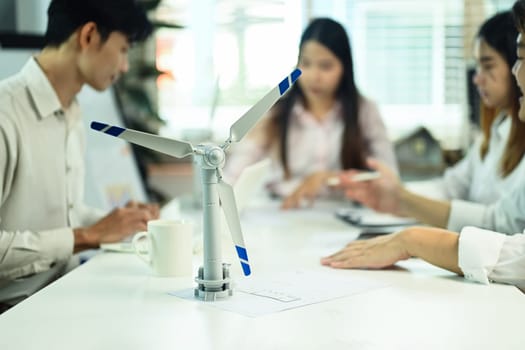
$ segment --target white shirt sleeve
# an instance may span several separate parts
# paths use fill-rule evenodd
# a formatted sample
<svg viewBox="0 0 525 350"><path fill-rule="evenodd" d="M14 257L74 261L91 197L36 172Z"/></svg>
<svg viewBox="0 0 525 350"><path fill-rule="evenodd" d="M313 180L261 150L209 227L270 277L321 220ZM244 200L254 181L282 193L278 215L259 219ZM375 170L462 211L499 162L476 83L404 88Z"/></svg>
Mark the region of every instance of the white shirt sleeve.
<svg viewBox="0 0 525 350"><path fill-rule="evenodd" d="M447 169L444 174L442 184L443 191L448 199L466 199L471 185L476 157L480 157L475 153L479 151L480 143L478 139L470 149L467 154L462 160L452 167Z"/></svg>
<svg viewBox="0 0 525 350"><path fill-rule="evenodd" d="M469 225L490 229L493 228L483 226L483 217L486 215L487 205L457 199L453 199L450 203L450 212L447 225L447 229L456 232L460 232L461 229Z"/></svg>
<svg viewBox="0 0 525 350"><path fill-rule="evenodd" d="M523 287L525 286L525 234L519 234L509 236L496 232L468 226L464 228L461 232L459 239L459 266L467 279L487 284L491 281L511 284Z"/></svg>
<svg viewBox="0 0 525 350"><path fill-rule="evenodd" d="M521 232L525 225L525 181L516 190L501 197L498 201L491 205L487 205L457 200L451 200L451 209L447 226L448 229L453 231L458 232L465 226L474 226L507 234L512 234L516 232Z"/></svg>
<svg viewBox="0 0 525 350"><path fill-rule="evenodd" d="M45 271L55 264L63 264L67 263L73 252L74 240L73 231L69 228L58 228L60 229L47 230L39 232L23 231L12 232L6 231L0 231L0 280L8 280Z"/></svg>

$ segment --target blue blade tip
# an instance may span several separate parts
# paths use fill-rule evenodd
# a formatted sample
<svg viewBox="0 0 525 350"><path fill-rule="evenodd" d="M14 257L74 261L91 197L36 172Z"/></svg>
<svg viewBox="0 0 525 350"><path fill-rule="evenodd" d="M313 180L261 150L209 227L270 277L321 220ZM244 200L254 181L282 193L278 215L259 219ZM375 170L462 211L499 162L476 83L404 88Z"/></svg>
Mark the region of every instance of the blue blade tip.
<svg viewBox="0 0 525 350"><path fill-rule="evenodd" d="M125 129L120 127L115 126L111 126L105 133L106 133L113 136L118 137L121 133L125 131Z"/></svg>
<svg viewBox="0 0 525 350"><path fill-rule="evenodd" d="M238 257L243 260L248 261L248 258L246 249L243 247L235 245L237 246L235 246L237 253Z"/></svg>
<svg viewBox="0 0 525 350"><path fill-rule="evenodd" d="M279 91L281 96L287 91L290 85L289 84L288 77L284 78L279 84Z"/></svg>
<svg viewBox="0 0 525 350"><path fill-rule="evenodd" d="M292 84L295 83L295 82L299 77L302 73L300 69L296 68L291 74L291 78Z"/></svg>
<svg viewBox="0 0 525 350"><path fill-rule="evenodd" d="M102 123L94 121L90 124L91 129L98 130L96 131L100 131L109 125Z"/></svg>
<svg viewBox="0 0 525 350"><path fill-rule="evenodd" d="M249 265L247 263L241 262L241 267L242 265L243 272L245 276L249 276L251 274L251 270Z"/></svg>

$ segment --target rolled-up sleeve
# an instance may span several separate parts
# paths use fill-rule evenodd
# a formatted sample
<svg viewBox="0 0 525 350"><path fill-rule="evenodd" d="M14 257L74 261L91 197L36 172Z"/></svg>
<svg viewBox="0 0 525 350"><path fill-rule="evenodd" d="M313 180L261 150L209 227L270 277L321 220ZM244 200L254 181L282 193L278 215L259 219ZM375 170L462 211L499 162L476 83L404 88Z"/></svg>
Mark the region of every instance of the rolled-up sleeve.
<svg viewBox="0 0 525 350"><path fill-rule="evenodd" d="M519 234L509 236L496 232L468 226L464 228L461 232L459 239L459 251L458 249L459 266L467 279L482 283L487 284L491 281L516 285L521 287L525 286L525 234Z"/></svg>
<svg viewBox="0 0 525 350"><path fill-rule="evenodd" d="M73 252L74 240L72 229L68 228L61 228L37 232L25 231L10 232L8 231L0 231L0 280L8 280L28 275L45 271L55 264L66 264Z"/></svg>
<svg viewBox="0 0 525 350"><path fill-rule="evenodd" d="M486 284L489 284L489 276L498 261L502 245L505 239L505 235L499 234L494 232L473 227L465 227L461 232L459 239L458 259L460 268L467 279Z"/></svg>
<svg viewBox="0 0 525 350"><path fill-rule="evenodd" d="M474 226L507 234L513 234L517 232L521 232L525 226L525 182L519 188L511 193L505 195L492 205L486 205L458 200L452 200L447 228L458 233L464 226Z"/></svg>

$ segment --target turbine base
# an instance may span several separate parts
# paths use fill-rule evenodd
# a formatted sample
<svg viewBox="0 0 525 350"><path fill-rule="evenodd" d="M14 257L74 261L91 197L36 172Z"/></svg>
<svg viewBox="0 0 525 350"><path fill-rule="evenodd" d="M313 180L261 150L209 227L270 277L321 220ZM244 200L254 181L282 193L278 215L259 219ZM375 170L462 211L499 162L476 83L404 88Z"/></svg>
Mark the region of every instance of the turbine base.
<svg viewBox="0 0 525 350"><path fill-rule="evenodd" d="M223 263L222 269L223 273L223 279L219 280L204 280L204 270L202 266L199 268L198 275L195 279L195 282L197 282L197 286L194 290L194 296L204 301L214 301L218 299L223 299L232 296L233 290L231 286L231 282L229 269L230 265Z"/></svg>

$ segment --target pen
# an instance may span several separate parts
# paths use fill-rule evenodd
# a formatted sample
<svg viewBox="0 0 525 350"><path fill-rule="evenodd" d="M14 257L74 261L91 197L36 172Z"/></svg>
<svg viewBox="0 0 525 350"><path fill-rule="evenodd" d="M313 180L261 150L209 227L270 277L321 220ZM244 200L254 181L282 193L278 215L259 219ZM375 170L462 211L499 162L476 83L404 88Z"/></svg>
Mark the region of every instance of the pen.
<svg viewBox="0 0 525 350"><path fill-rule="evenodd" d="M357 182L374 180L380 178L380 173L378 172L373 171L371 172L362 172L355 175L351 177L352 182ZM330 177L326 180L326 184L329 186L336 186L340 185L340 181L339 177L335 176L331 177Z"/></svg>

